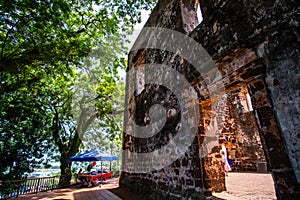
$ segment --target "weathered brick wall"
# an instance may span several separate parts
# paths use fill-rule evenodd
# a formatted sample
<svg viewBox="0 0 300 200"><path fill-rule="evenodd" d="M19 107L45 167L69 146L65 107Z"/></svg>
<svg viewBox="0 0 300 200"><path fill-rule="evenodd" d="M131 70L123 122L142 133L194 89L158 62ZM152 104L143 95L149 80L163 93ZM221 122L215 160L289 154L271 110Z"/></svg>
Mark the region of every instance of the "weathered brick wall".
<svg viewBox="0 0 300 200"><path fill-rule="evenodd" d="M217 128L219 132L219 139L226 147L232 161L232 171L257 171L257 162L266 162L259 134L258 128L256 124L254 113L252 111L251 106L251 102L248 102L247 95L248 92L246 88L239 88L238 90L225 95L225 105L220 105L215 109L218 120L217 124L221 126Z"/></svg>
<svg viewBox="0 0 300 200"><path fill-rule="evenodd" d="M228 79L224 79L224 83L227 91L234 90L238 85L245 84L249 90L264 150L274 178L276 192L278 199L294 199L299 198L299 150L299 117L295 117L299 109L299 88L295 83L298 79L299 58L299 30L299 10L299 1L199 1L203 7L205 19L190 35L196 40L203 45L206 50L213 56L220 69ZM288 105L282 106L287 99L290 99ZM275 79L281 76L281 80Z"/></svg>
<svg viewBox="0 0 300 200"><path fill-rule="evenodd" d="M144 85L145 81L144 70L143 64L154 63L165 64L172 67L181 68L182 74L189 74L189 68L181 57L174 54L174 52L169 52L157 49L142 49L138 51L132 51L129 56L129 69L134 68L138 71L131 77L127 77L128 111L127 116L134 116L135 123L141 126L147 125L149 109L153 104L159 104L167 110L168 116L166 120L166 126L157 134L151 137L145 138L132 137L130 134L136 131L130 124L125 127L123 148L127 151L126 157L131 158L135 152L143 153L152 152L165 146L177 133L177 129L180 129L180 118L182 110L175 95L166 88L155 85ZM163 197L169 199L174 199L184 197L191 197L194 199L201 199L206 196L203 194L211 193L209 183L202 178L204 175L204 161L199 156L199 151L198 138L196 137L190 145L188 151L178 159L159 170L154 170L142 173L131 173L136 166L137 163L130 162L130 160L124 160L123 165L124 169L120 181L120 186L132 191L142 193L147 199L160 199ZM189 9L178 1L161 1L153 12L146 26L152 26L166 28L184 33L188 32L196 26L196 17L195 12L187 12L195 2L188 4ZM157 72L152 75L162 80L171 78ZM185 10L186 15L191 14L191 17L182 18L182 10ZM161 155L157 155L162 162L168 159ZM190 117L188 113L183 113L183 118L189 119ZM188 94L187 88L182 88L181 91ZM185 108L189 110L189 104L185 104ZM171 84L176 85L176 81L173 79ZM181 87L179 82L177 88ZM136 88L128 87L134 85ZM144 166L146 170L148 166ZM174 149L169 150L174 152Z"/></svg>
<svg viewBox="0 0 300 200"><path fill-rule="evenodd" d="M202 146L205 139L220 137L236 136L240 154L245 157L250 157L244 154L254 147L249 144L254 142L256 147L262 146L268 163L274 179L277 199L299 199L299 162L300 147L299 132L299 71L299 1L284 1L200 0L204 20L199 26L192 30L196 23L194 8L198 1L179 0L159 1L146 25L150 27L162 27L188 34L205 48L215 61L217 68L221 73L224 92L211 98L205 89L205 82L202 77L207 77L207 74L198 74L193 72L192 68L183 58L170 52L152 49L144 49L131 52L129 56L129 70L133 68L138 69L136 73L127 77L127 89L128 116L134 116L136 123L140 125L146 125L149 121L148 110L153 104L158 102L172 114L165 121L169 126L158 134L148 139L140 139L130 136L135 130L129 126L125 127L123 147L129 159L131 152L150 152L165 145L176 133L177 129L180 125L180 108L177 104L177 100L169 91L154 85L144 85L144 72L143 65L149 63L163 63L183 74L198 94L200 112L198 130L193 142L183 156L161 169L143 173L122 172L120 186L145 195L149 199L179 199L183 197L195 199L204 198L203 194L210 194L211 190L220 191L225 190L225 183L221 165L219 152L220 148L219 143L212 143L206 146ZM231 94L238 98L236 91L242 88L246 88L250 95L254 111L242 113L241 101L230 98L224 99L224 94ZM135 164L126 159L122 161L126 169L134 168ZM264 159L261 151L254 151L251 155L256 155L256 159ZM217 102L225 105L226 109L220 109L216 112ZM210 91L212 93L219 87L212 87ZM201 156L203 152L208 151L205 157ZM135 85L137 89L130 87L128 85ZM168 78L161 74L161 79ZM232 128L229 132L223 131ZM197 56L197 52L192 52ZM257 137L259 135L261 143Z"/></svg>
<svg viewBox="0 0 300 200"><path fill-rule="evenodd" d="M273 38L265 43L263 47L270 53L261 55L264 56L268 59L266 83L270 93L276 114L277 119L279 123L281 131L287 145L286 145L292 165L299 184L300 182L300 127L299 123L300 115L300 59L299 50L300 52L299 43L300 39L299 32L296 31L296 19L285 22L290 24L292 28L280 32ZM298 18L300 14L300 10L298 6ZM298 27L299 25L299 17L298 19Z"/></svg>
<svg viewBox="0 0 300 200"><path fill-rule="evenodd" d="M148 199L160 199L164 198L171 199L178 199L182 197L191 197L194 199L201 199L205 197L205 194L211 194L211 183L208 181L204 181L204 178L209 179L204 168L204 158L199 157L199 138L196 136L193 140L192 144L187 144L189 147L186 153L173 162L159 170L142 173L131 173L137 165L129 160L136 152L144 153L151 152L164 146L177 134L177 129L180 129L181 111L178 101L172 92L165 88L154 85L144 85L145 81L144 64L154 63L165 64L169 67L181 70L182 74L190 75L190 66L179 56L172 52L156 49L143 49L136 51L132 51L129 56L129 70L133 68L137 70L134 75L128 74L127 80L128 108L128 112L127 116L134 116L135 123L141 126L147 125L148 121L149 109L153 104L159 104L167 110L168 115L165 127L157 134L151 137L143 138L132 137L130 134L136 131L132 126L128 125L125 127L123 148L126 150L126 156L127 160L123 160L123 166L126 170L121 173L120 186L128 189L132 191L142 193ZM166 28L184 33L189 31L196 26L195 10L191 13L190 17L182 18L182 10L187 8L178 1L161 1L153 12L146 26L152 26ZM170 80L170 77L159 74L152 74L160 79ZM180 89L180 82L177 84L173 78L171 83ZM223 181L218 183L224 191L224 174ZM161 162L166 159L162 155L158 155ZM217 172L221 171L221 166L220 164L215 166L218 168ZM185 116L183 112L183 118L190 119L190 116ZM187 89L182 87L181 92ZM142 162L138 164L144 165Z"/></svg>

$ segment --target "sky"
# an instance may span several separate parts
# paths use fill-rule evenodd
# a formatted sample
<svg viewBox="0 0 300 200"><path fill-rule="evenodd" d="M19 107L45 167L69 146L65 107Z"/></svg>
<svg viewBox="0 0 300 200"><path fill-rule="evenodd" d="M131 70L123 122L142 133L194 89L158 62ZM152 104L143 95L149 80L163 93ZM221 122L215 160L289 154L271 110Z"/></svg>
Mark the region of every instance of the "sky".
<svg viewBox="0 0 300 200"><path fill-rule="evenodd" d="M131 48L139 34L141 30L147 21L150 15L150 11L143 10L141 13L142 17L141 19L142 19L141 23L136 24L134 28L133 34L132 35L128 35L128 40L130 40L130 43L126 45L128 48L128 52L129 52Z"/></svg>

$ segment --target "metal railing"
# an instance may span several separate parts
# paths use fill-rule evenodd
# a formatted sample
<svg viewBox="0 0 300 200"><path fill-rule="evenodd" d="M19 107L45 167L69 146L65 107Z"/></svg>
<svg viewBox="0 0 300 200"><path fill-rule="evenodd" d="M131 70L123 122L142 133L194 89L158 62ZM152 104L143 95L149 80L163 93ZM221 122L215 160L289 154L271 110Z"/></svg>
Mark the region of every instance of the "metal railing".
<svg viewBox="0 0 300 200"><path fill-rule="evenodd" d="M58 188L59 178L61 177L53 176L52 177L34 178L30 178L22 180L5 181L1 182L0 183L0 199L7 199L13 197L17 197L24 194L32 193L36 193L44 191L51 190Z"/></svg>

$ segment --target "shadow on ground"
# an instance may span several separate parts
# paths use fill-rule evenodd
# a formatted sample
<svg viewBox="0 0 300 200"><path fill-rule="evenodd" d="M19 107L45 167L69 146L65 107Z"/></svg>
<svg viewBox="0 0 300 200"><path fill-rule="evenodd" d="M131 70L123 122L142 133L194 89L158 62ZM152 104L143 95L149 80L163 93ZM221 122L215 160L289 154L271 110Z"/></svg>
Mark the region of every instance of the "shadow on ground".
<svg viewBox="0 0 300 200"><path fill-rule="evenodd" d="M110 189L108 190L121 198L121 199L126 200L146 200L145 198L139 195L133 194L134 193L129 193L129 192L122 188L118 187L119 188Z"/></svg>

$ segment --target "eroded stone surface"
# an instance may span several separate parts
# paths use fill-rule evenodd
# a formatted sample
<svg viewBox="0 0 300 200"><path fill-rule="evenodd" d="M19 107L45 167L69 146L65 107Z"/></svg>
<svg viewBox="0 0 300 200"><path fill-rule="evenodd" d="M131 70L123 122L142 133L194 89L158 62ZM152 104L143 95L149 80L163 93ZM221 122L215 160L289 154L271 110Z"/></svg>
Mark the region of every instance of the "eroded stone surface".
<svg viewBox="0 0 300 200"><path fill-rule="evenodd" d="M140 49L129 53L129 69L137 69L136 74L129 74L127 78L127 108L128 116L133 118L137 124L143 126L151 121L148 108L157 103L166 108L167 112L167 126L159 133L152 137L140 139L132 136L136 131L133 127L125 125L123 148L129 156L133 152L151 152L168 144L180 129L182 119L187 120L192 116L184 115L180 119L181 109L173 93L156 85L145 85L144 65L150 63L164 64L182 74L197 93L199 108L199 122L196 134L186 153L173 162L159 170L145 173L132 173L128 171L123 171L120 182L120 186L135 192L144 194L150 199L189 199L201 199L215 191L225 191L225 177L222 171L221 159L219 154L221 142L225 144L235 160L234 169L244 170L248 167L255 171L257 161L267 161L269 170L273 173L277 199L299 199L300 167L300 145L299 104L300 100L299 51L299 1L282 1L200 0L204 21L191 31L195 22L194 12L198 1L186 0L172 0L168 1L159 1L145 26L152 27L161 27L187 34L204 47L216 64L216 68L203 68L200 73L178 53L155 49ZM158 71L152 75L162 80L170 78L167 73ZM132 162L128 159L122 161L126 169L133 169L137 163ZM191 57L200 57L199 52L191 51ZM180 81L172 83L180 89ZM183 94L188 95L186 88L182 88ZM184 102L192 108L193 102ZM167 37L166 45L172 39ZM147 163L142 163L145 168ZM162 156L162 160L167 159Z"/></svg>

